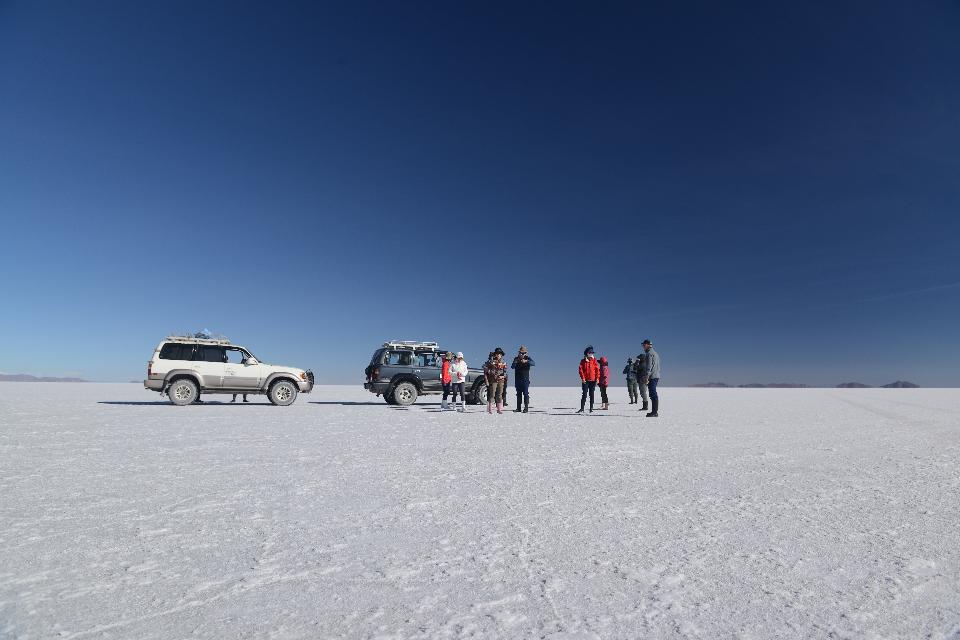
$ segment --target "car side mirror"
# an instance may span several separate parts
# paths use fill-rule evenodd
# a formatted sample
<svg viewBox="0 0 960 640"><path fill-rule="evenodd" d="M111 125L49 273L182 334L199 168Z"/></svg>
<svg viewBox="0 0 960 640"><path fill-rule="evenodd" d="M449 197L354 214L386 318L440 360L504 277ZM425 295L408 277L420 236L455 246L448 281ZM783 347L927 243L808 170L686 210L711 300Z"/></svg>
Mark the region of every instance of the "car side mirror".
<svg viewBox="0 0 960 640"><path fill-rule="evenodd" d="M247 365L254 365L259 364L259 363L256 358L252 357L250 357L245 360L244 364Z"/></svg>

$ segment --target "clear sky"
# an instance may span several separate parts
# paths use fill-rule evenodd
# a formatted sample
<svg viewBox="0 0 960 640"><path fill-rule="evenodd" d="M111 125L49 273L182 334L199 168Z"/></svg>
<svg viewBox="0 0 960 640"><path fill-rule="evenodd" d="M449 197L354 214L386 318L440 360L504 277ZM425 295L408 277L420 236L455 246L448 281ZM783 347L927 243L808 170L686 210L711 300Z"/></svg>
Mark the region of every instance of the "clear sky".
<svg viewBox="0 0 960 640"><path fill-rule="evenodd" d="M208 328L250 348L264 360L314 368L321 382L359 383L371 352L385 339L435 339L477 364L497 344L511 353L523 342L537 361L534 384L577 384L576 365L587 343L619 365L649 336L663 357L663 386L705 382L884 383L903 378L927 386L960 386L960 5L954 2L451 3L36 2L0 1L0 267L0 371L117 380L142 379L150 352L167 332Z"/></svg>

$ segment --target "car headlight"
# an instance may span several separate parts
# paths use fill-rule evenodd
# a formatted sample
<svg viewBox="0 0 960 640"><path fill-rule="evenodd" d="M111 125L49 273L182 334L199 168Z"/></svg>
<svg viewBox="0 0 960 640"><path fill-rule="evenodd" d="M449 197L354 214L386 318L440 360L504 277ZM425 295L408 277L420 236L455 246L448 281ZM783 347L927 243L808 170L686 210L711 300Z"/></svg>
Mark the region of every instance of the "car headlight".
<svg viewBox="0 0 960 640"><path fill-rule="evenodd" d="M301 380L303 381L307 381L307 376L305 372L301 372L300 375Z"/></svg>

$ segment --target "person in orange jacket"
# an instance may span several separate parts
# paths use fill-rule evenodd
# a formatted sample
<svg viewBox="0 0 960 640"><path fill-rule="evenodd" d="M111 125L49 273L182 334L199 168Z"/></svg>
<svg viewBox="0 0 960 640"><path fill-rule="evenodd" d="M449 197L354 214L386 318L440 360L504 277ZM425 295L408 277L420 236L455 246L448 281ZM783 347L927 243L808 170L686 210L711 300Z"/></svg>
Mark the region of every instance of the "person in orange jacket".
<svg viewBox="0 0 960 640"><path fill-rule="evenodd" d="M443 394L441 404L441 410L447 410L448 408L447 400L450 394L452 385L452 377L450 372L450 368L453 358L453 354L450 352L446 352L443 356L441 368L440 377Z"/></svg>
<svg viewBox="0 0 960 640"><path fill-rule="evenodd" d="M587 397L589 392L590 406L590 412L592 413L594 409L594 400L596 387L600 374L600 368L595 358L593 346L588 346L584 351L584 358L580 361L579 370L579 374L582 385L581 407L577 413L583 414Z"/></svg>

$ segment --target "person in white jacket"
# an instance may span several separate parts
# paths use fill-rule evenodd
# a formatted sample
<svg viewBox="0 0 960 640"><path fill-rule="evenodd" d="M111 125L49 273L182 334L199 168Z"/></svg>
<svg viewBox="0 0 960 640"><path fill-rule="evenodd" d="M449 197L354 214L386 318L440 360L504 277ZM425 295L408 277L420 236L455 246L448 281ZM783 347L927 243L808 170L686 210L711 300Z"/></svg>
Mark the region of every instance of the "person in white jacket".
<svg viewBox="0 0 960 640"><path fill-rule="evenodd" d="M459 391L461 401L461 406L459 411L465 412L465 384L468 372L468 366L464 359L462 352L457 352L455 361L451 365L449 371L451 376L452 398L452 405L456 407L457 395Z"/></svg>

